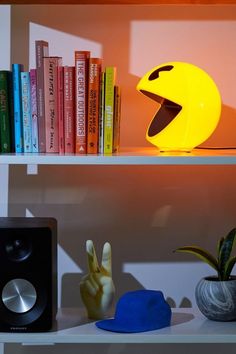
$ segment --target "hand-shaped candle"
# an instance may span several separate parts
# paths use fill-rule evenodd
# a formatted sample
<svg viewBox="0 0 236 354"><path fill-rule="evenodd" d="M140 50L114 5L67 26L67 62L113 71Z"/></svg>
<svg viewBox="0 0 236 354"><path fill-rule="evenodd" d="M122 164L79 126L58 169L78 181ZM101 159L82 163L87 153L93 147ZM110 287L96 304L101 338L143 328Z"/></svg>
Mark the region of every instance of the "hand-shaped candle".
<svg viewBox="0 0 236 354"><path fill-rule="evenodd" d="M81 297L85 306L87 310L88 317L92 319L102 319L107 317L107 313L112 303L113 298L115 290L112 278L111 261L111 245L107 242L105 243L103 249L101 266L98 265L97 257L92 240L87 240L86 245L86 250L88 259L88 263L89 273L83 277L80 283L80 289Z"/></svg>

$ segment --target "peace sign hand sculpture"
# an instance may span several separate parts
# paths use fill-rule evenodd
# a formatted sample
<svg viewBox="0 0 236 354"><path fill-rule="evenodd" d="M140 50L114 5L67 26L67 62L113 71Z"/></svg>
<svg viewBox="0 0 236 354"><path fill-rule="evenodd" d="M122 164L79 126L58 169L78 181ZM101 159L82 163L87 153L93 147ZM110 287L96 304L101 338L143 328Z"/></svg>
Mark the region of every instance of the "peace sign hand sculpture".
<svg viewBox="0 0 236 354"><path fill-rule="evenodd" d="M82 300L87 310L88 317L92 319L102 319L107 317L107 313L112 303L114 296L115 289L114 284L112 279L111 260L111 246L107 241L103 247L102 258L102 262L100 267L99 267L96 254L92 240L86 240L86 250L88 259L88 263L89 273L83 277L80 283L80 292Z"/></svg>

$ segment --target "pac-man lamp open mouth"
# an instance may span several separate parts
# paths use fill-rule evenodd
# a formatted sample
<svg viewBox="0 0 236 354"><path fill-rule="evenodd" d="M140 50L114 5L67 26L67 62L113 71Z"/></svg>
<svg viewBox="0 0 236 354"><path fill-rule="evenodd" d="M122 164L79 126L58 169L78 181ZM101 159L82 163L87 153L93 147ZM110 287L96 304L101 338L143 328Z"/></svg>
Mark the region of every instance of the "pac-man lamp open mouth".
<svg viewBox="0 0 236 354"><path fill-rule="evenodd" d="M221 98L217 87L213 80L205 71L194 65L182 62L169 62L156 67L146 73L137 85L137 90L152 99L158 102L159 106L158 110L149 124L146 134L146 139L153 144L158 147L160 151L184 151L189 152L195 147L204 142L214 131L219 121L221 112Z"/></svg>

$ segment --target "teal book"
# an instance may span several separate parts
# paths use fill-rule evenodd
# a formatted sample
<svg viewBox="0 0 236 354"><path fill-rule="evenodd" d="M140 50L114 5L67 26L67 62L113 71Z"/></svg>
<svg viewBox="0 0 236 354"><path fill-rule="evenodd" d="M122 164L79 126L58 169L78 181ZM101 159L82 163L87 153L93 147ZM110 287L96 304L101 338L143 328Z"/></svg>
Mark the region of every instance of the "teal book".
<svg viewBox="0 0 236 354"><path fill-rule="evenodd" d="M14 121L15 143L15 151L16 153L20 153L24 152L23 145L23 130L22 109L22 105L21 84L21 73L23 70L23 65L21 64L12 64L13 87L13 95L14 117Z"/></svg>
<svg viewBox="0 0 236 354"><path fill-rule="evenodd" d="M31 107L30 86L30 76L29 72L21 72L21 87L22 103L22 107L23 129L23 140L24 152L28 153L33 151L32 150L32 134L31 113Z"/></svg>
<svg viewBox="0 0 236 354"><path fill-rule="evenodd" d="M8 71L0 71L0 152L3 153L7 153L11 152L11 146L10 135L11 137L10 128L10 116L9 107L9 103L8 76Z"/></svg>

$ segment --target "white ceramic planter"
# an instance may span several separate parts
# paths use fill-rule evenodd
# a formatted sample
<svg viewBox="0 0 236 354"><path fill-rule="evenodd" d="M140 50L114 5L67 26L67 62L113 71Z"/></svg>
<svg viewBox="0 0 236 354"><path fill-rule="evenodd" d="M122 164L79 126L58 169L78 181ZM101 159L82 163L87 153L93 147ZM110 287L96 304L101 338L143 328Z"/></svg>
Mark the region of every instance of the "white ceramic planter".
<svg viewBox="0 0 236 354"><path fill-rule="evenodd" d="M217 277L211 276L213 277L207 277L200 280L196 287L195 294L197 304L200 310L208 319L218 321L231 321L236 320L236 276L232 276L229 281L219 281Z"/></svg>

